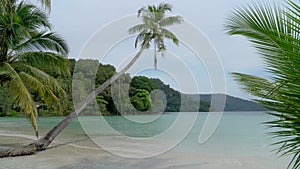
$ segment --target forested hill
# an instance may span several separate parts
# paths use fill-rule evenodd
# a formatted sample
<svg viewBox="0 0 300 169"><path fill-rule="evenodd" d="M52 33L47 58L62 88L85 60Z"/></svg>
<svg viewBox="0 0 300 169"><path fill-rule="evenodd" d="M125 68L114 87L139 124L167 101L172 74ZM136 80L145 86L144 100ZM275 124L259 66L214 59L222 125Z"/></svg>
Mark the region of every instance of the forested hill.
<svg viewBox="0 0 300 169"><path fill-rule="evenodd" d="M101 111L95 111L95 107L89 105L85 109L85 115L108 115L131 114L169 112L183 112L196 111L205 112L216 109L210 107L210 103L211 95L185 95L173 89L167 84L156 78L150 78L142 76L131 77L129 74L125 74L116 81L117 84L122 84L121 88L126 90L121 90L117 89L121 85L112 85L108 87L100 94L96 98L98 105L97 109ZM72 111L74 107L73 102L73 98L77 98L79 100L84 100L91 91L90 89L93 82L95 82L95 86L99 86L116 73L116 70L114 66L101 64L98 60L89 60L91 59L79 60L69 59L69 67L72 77L63 77L53 72L47 72L59 81L67 94L68 98L64 104L65 106L62 111L63 115L66 115ZM236 98L230 96L226 96L227 98L225 107L225 111L259 111L263 110L260 105L249 101ZM14 103L12 98L7 93L7 86L3 85L0 89L0 116L13 116L18 115L19 108ZM34 99L40 115L47 116L57 115L54 108L48 105L44 104L43 100L36 93L32 93ZM116 94L112 91L120 91ZM73 72L76 66L76 73ZM94 70L97 70L96 77ZM72 83L76 84L76 85L72 87ZM196 98L200 96L200 101ZM161 91L159 92L154 92L152 91Z"/></svg>
<svg viewBox="0 0 300 169"><path fill-rule="evenodd" d="M224 111L264 111L268 110L264 108L259 104L255 102L228 95L220 94L196 94L192 95L188 95L191 97L199 97L201 101L209 102L210 104L212 96L216 97L218 99L226 97L226 99Z"/></svg>

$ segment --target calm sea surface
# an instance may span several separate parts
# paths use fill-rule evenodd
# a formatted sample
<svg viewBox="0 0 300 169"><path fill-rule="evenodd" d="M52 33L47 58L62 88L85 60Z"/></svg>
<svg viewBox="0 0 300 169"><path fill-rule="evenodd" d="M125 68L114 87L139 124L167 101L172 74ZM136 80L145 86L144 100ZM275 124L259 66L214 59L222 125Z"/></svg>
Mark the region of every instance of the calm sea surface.
<svg viewBox="0 0 300 169"><path fill-rule="evenodd" d="M198 138L208 113L199 113L197 118L192 128L187 133L186 137L180 129L175 131L161 143L156 137L168 131L175 122L178 117L178 113L164 114L160 116L154 115L118 117L117 116L101 118L99 117L82 117L73 121L68 128L63 131L49 150L37 154L33 156L13 158L0 159L0 169L17 169L22 168L29 169L38 168L81 169L85 168L92 169L96 168L111 169L151 169L155 168L168 169L236 169L285 169L288 163L288 158L278 158L273 151L276 148L268 146L274 141L266 133L270 130L260 123L271 120L273 117L261 112L228 112L223 114L222 119L217 129L207 142L199 145ZM23 118L0 118L0 148L10 147L30 143L35 137L31 126L27 119ZM39 120L40 134L44 133L60 121L62 117L41 117ZM167 144L173 144L172 139L177 139L178 134L185 138L177 144L173 146ZM172 147L166 151L161 151L154 155L155 152L165 147ZM155 138L154 141L146 142L150 138ZM141 139L142 141L131 140L130 138ZM146 156L150 154L150 158L138 158ZM193 116L187 112L185 116ZM140 123L132 122L132 119ZM107 126L112 128L108 130ZM128 158L133 156L136 158Z"/></svg>

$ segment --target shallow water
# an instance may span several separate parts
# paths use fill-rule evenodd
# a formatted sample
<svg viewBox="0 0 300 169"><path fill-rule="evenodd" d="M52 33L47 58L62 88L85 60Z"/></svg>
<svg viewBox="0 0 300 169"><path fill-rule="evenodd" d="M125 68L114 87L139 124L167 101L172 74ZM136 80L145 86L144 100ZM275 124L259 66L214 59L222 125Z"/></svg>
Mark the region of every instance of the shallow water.
<svg viewBox="0 0 300 169"><path fill-rule="evenodd" d="M159 139L154 137L163 133L173 125L177 117L177 114L164 114L161 116L149 115L145 116L109 117L102 118L96 117L84 117L74 120L55 141L48 150L32 156L0 159L0 169L17 169L21 168L28 169L66 169L92 169L96 168L111 169L151 169L155 168L162 169L177 169L181 168L188 169L282 169L286 167L288 162L287 158L279 158L271 151L275 148L267 146L276 140L271 140L265 133L269 131L261 123L272 119L269 115L259 112L246 112L230 113L224 113L222 120L216 131L208 141L203 144L199 144L198 140L200 132L207 114L199 113L195 123L185 138L175 146L173 146L167 151L157 151L166 147L183 132L179 130L175 130L170 137ZM32 129L26 118L0 118L0 147L10 147L30 143L34 138ZM40 132L44 133L62 119L59 117L46 117L39 119ZM142 122L157 119L152 122L140 124L132 122L125 118ZM128 156L142 157L150 154L150 158L143 158L137 159L123 157ZM107 122L113 130L109 130L104 126ZM132 140L129 138L139 138L140 140ZM149 138L155 138L148 142ZM156 156L151 156L157 152ZM186 116L192 116L187 113Z"/></svg>

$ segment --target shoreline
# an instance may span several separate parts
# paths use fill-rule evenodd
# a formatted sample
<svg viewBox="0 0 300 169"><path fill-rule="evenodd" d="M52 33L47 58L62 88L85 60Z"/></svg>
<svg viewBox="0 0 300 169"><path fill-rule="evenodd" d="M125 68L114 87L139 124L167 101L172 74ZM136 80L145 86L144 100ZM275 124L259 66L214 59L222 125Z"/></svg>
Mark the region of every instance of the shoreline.
<svg viewBox="0 0 300 169"><path fill-rule="evenodd" d="M35 155L0 159L0 168L6 168L17 169L21 168L28 169L36 168L43 169L79 169L86 168L91 169L102 168L125 169L139 168L148 169L158 168L159 169L180 169L182 168L195 169L203 168L208 169L225 168L236 169L255 169L259 168L270 169L280 169L286 167L287 162L284 158L279 159L269 151L269 142L264 130L263 126L256 125L269 118L268 114L254 113L254 116L244 116L241 111L236 117L229 114L225 114L219 128L211 139L206 144L199 144L197 141L202 126L205 120L205 116L199 116L193 128L184 140L169 151L147 159L135 159L116 156L98 145L87 135L79 120L74 120L54 141L46 151L36 153ZM31 125L22 119L14 118L4 118L0 123L0 147L12 147L30 144L34 140L36 140ZM103 144L112 145L114 152L131 153L138 153L143 154L148 153L148 148L155 149L155 145L143 143L135 143L127 144L128 139L122 139L100 125L97 135ZM127 134L139 135L144 136L150 134L163 132L174 120L174 116L163 115L164 117L155 122L142 126L137 126L124 120L123 118L115 117L111 118L113 127L122 131L122 126L124 126ZM40 132L42 136L45 133L57 123L62 118L58 117L45 118L40 118ZM105 119L96 119L93 117L85 117L91 126L97 126L99 123L104 125ZM137 147L145 147L143 150Z"/></svg>
<svg viewBox="0 0 300 169"><path fill-rule="evenodd" d="M33 155L9 158L0 158L1 167L15 169L21 168L26 169L38 168L41 169L95 169L102 168L125 169L141 168L146 169L151 169L155 168L160 169L182 169L180 168L197 169L201 168L210 169L224 168L237 169L255 169L259 168L268 169L281 169L285 165L277 166L272 162L272 158L262 158L259 156L234 156L236 155L229 156L222 154L207 154L203 152L199 155L194 153L184 154L180 152L173 152L173 151L145 159L136 159L120 157L105 151L90 150L79 148L75 148L69 145L64 145L59 147L51 148L43 152L39 152Z"/></svg>
<svg viewBox="0 0 300 169"><path fill-rule="evenodd" d="M128 113L116 115L102 115L88 114L84 114L77 116L80 117L93 117L97 116L106 117L110 117L127 116L135 116L146 115L144 116L151 115L165 115L163 114L169 115L181 113L197 113L201 114L214 113L219 113L221 112L210 111L208 112L164 112L144 113L137 114L135 113ZM248 115L250 114L267 113L271 111L267 111L259 110L257 111L255 110L251 111L222 111L222 113L227 114L244 114ZM47 115L45 116L39 115L39 118L48 118L46 117L52 118L50 117L59 118L63 118L67 116L51 115ZM26 118L28 117L21 115L17 115L19 116L3 116L0 118Z"/></svg>

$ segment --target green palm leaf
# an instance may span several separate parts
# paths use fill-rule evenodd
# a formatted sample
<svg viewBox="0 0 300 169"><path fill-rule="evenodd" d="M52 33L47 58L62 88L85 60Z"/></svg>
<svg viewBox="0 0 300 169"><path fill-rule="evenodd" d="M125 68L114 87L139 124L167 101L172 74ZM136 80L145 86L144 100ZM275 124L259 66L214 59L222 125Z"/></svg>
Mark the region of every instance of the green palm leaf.
<svg viewBox="0 0 300 169"><path fill-rule="evenodd" d="M30 39L27 40L27 41L20 44L14 48L14 51L21 52L30 50L43 51L53 51L62 55L66 55L68 52L68 48L66 44L62 38L57 35L53 33L40 32L38 33L32 34Z"/></svg>
<svg viewBox="0 0 300 169"><path fill-rule="evenodd" d="M28 74L28 76L32 76L32 78L35 78L48 88L46 89L49 90L56 92L61 99L61 101L64 101L67 97L66 93L62 87L62 85L53 77L43 71L42 70L32 66L24 64L14 63L14 66L16 70L24 72ZM47 104L50 105L52 104Z"/></svg>
<svg viewBox="0 0 300 169"><path fill-rule="evenodd" d="M160 20L158 24L159 24L160 28L161 27L171 26L175 24L179 24L183 22L183 18L179 16L169 16L171 17L166 17Z"/></svg>
<svg viewBox="0 0 300 169"><path fill-rule="evenodd" d="M278 5L273 5L259 3L236 10L232 13L227 21L226 29L228 34L233 35L242 35L246 37L251 41L253 45L263 57L266 66L266 70L273 75L270 80L240 73L232 73L236 80L242 85L244 90L262 99L256 99L267 108L273 112L269 113L278 119L264 123L277 131L269 133L280 140L272 145L279 145L277 152L283 155L292 155L293 157L288 168L298 169L300 165L300 78L299 80L300 71L300 13L299 15L300 7L292 1L288 0L285 7Z"/></svg>
<svg viewBox="0 0 300 169"><path fill-rule="evenodd" d="M56 53L44 52L24 52L26 53L21 53L17 55L14 57L15 61L21 62L34 67L38 68L42 70L50 70L57 74L61 75L65 75L70 76L70 74L68 66L67 67L68 62L65 58L60 55L54 54Z"/></svg>
<svg viewBox="0 0 300 169"><path fill-rule="evenodd" d="M131 34L133 34L138 33L148 29L146 25L144 24L138 24L140 25L136 25L132 27L127 31Z"/></svg>
<svg viewBox="0 0 300 169"><path fill-rule="evenodd" d="M32 91L37 92L42 99L47 105L51 105L55 110L56 108L56 112L58 112L58 114L62 115L62 106L59 101L59 99L54 93L55 90L48 86L43 84L41 80L40 82L39 79L31 75L24 72L20 72L19 75L23 82L26 86L26 88L30 89Z"/></svg>
<svg viewBox="0 0 300 169"><path fill-rule="evenodd" d="M177 35L175 35L170 31L164 28L161 28L161 32L163 36L167 38L172 40L174 44L179 45L179 41L177 37L175 36Z"/></svg>
<svg viewBox="0 0 300 169"><path fill-rule="evenodd" d="M36 133L36 136L38 136L37 116L37 112L34 101L31 96L30 92L27 89L19 75L14 69L12 66L7 63L1 63L0 69L2 73L4 71L8 72L8 73L11 78L11 79L8 86L9 86L9 90L15 101L20 107L23 112L30 117L31 121Z"/></svg>

